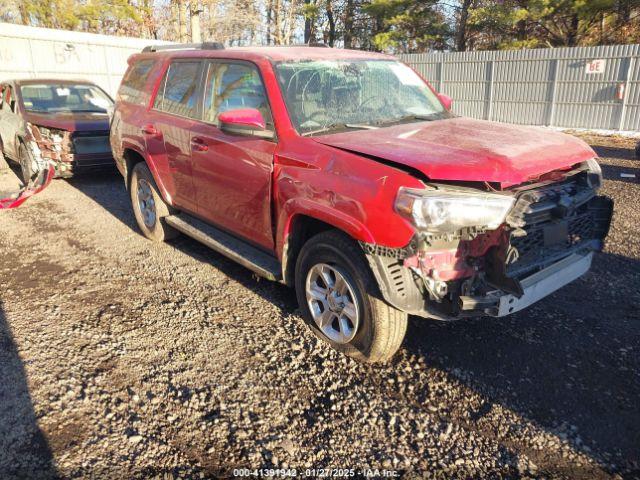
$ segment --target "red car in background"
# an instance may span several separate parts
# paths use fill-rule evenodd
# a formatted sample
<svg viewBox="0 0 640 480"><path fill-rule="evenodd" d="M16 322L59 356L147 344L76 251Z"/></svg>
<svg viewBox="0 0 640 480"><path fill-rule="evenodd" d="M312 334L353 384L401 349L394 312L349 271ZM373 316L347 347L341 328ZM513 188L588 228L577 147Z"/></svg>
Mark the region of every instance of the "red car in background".
<svg viewBox="0 0 640 480"><path fill-rule="evenodd" d="M54 165L56 176L68 177L76 173L103 168L113 168L114 164L109 143L109 113L113 107L113 101L106 92L93 83L79 80L49 79L25 79L0 82L0 155L17 163L21 166L22 180L25 185L50 162Z"/></svg>
<svg viewBox="0 0 640 480"><path fill-rule="evenodd" d="M437 93L411 68L390 56L368 52L308 47L254 47L225 49L215 43L189 46L149 47L131 58L118 94L111 129L111 144L116 161L130 191L134 215L143 234L154 241L166 240L181 231L266 277L295 287L302 312L312 331L340 351L363 361L387 361L398 350L405 334L408 314L445 320L481 315L502 316L521 310L587 272L609 229L613 201L596 193L603 178L593 150L580 140L560 133L458 117L450 112L451 99Z"/></svg>

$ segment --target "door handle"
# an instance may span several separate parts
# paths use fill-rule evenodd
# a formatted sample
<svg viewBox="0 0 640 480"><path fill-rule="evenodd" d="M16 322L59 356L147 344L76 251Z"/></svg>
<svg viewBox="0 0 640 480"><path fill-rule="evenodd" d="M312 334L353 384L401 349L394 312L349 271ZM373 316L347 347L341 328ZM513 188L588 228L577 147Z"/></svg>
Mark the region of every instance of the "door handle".
<svg viewBox="0 0 640 480"><path fill-rule="evenodd" d="M147 135L157 136L160 133L153 125L149 124L144 126L141 129L141 133Z"/></svg>
<svg viewBox="0 0 640 480"><path fill-rule="evenodd" d="M205 140L200 137L192 137L191 141L192 149L198 151L205 152L203 151L208 151L209 148L205 141Z"/></svg>

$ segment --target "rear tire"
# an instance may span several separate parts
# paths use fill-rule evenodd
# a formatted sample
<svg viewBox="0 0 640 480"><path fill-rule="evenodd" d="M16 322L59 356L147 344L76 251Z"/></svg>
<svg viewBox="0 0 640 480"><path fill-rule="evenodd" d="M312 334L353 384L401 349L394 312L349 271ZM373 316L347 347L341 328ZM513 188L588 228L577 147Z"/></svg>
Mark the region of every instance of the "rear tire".
<svg viewBox="0 0 640 480"><path fill-rule="evenodd" d="M172 214L172 208L165 202L160 194L152 175L148 167L143 161L134 166L131 176L130 194L134 213L137 223L144 236L155 242L160 242L174 238L178 235L177 231L165 223L164 218Z"/></svg>
<svg viewBox="0 0 640 480"><path fill-rule="evenodd" d="M359 361L371 363L389 361L401 346L407 329L407 314L390 306L381 299L377 285L361 249L351 238L339 231L327 231L314 236L303 246L296 263L295 283L297 298L305 320L316 336L330 344L333 348Z"/></svg>

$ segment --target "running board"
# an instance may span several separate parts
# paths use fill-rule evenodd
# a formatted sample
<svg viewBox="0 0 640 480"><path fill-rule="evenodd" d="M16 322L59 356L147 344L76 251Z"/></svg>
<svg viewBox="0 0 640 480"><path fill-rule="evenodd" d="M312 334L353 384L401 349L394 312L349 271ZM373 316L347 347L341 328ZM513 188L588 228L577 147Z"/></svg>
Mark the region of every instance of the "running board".
<svg viewBox="0 0 640 480"><path fill-rule="evenodd" d="M164 218L167 224L223 255L231 259L265 278L275 281L280 281L282 277L280 262L275 258L242 240L235 237L194 217L181 212L180 214L168 216Z"/></svg>

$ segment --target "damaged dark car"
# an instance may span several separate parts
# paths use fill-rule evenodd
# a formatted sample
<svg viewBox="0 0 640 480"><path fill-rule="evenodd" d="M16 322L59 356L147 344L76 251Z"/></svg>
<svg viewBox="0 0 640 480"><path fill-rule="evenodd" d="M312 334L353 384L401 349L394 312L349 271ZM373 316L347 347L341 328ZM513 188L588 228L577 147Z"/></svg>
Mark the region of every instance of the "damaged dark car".
<svg viewBox="0 0 640 480"><path fill-rule="evenodd" d="M27 79L1 82L0 87L0 155L17 163L20 167L22 181L26 185L46 167L52 165L57 177L70 177L75 174L100 169L109 169L115 166L109 143L109 114L113 106L113 101L107 93L95 84L86 81L51 79Z"/></svg>

